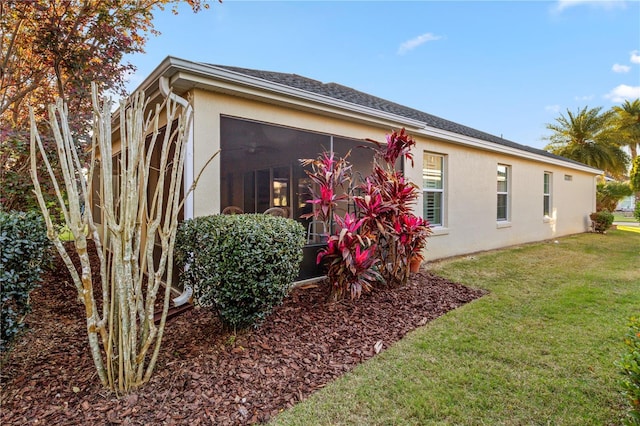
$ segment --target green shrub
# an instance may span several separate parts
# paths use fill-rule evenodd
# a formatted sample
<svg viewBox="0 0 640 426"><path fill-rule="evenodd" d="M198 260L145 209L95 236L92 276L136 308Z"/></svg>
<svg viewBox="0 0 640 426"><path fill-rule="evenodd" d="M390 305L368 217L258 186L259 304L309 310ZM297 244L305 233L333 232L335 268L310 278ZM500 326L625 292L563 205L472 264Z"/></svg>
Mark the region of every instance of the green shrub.
<svg viewBox="0 0 640 426"><path fill-rule="evenodd" d="M634 213L634 216L639 223L640 221L640 201L636 201Z"/></svg>
<svg viewBox="0 0 640 426"><path fill-rule="evenodd" d="M46 233L44 222L39 214L35 212L24 213L20 212L13 212L9 213L0 211L0 246L1 250L0 263L1 325L0 350L5 350L7 346L23 326L22 319L30 311L29 300L30 292L37 287L44 263L47 258L49 243Z"/></svg>
<svg viewBox="0 0 640 426"><path fill-rule="evenodd" d="M590 219L592 220L593 224L593 228L594 232L603 233L612 226L614 219L614 215L607 210L601 210L590 215Z"/></svg>
<svg viewBox="0 0 640 426"><path fill-rule="evenodd" d="M627 350L622 356L621 360L617 362L623 376L622 385L626 396L631 406L629 413L628 424L633 425L640 425L640 317L632 317L629 322L629 328L624 340Z"/></svg>
<svg viewBox="0 0 640 426"><path fill-rule="evenodd" d="M245 214L241 215L220 215L201 217L183 222L179 228L176 246L176 258L182 283L193 287L196 300L203 306L211 306L216 310L225 326L234 329L247 327L264 318L274 306L280 304L298 274L305 237L304 227L293 220L261 214Z"/></svg>

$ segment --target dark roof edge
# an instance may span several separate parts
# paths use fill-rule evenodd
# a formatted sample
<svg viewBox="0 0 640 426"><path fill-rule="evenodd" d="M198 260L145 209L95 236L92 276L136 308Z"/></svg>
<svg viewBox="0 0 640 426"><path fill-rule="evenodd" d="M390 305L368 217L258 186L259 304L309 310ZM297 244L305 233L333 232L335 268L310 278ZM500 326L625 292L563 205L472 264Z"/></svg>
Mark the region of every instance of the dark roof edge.
<svg viewBox="0 0 640 426"><path fill-rule="evenodd" d="M170 77L181 71L193 72L208 77L225 77L236 76L242 78L242 84L265 87L264 82L270 88L285 91L290 95L306 93L318 100L335 101L343 105L350 105L360 111L376 111L390 118L397 117L400 124L406 123L415 127L424 129L427 134L441 134L441 138L445 140L456 134L462 140L476 140L487 142L491 145L484 145L484 149L490 149L492 145L503 148L513 154L520 152L541 156L557 162L567 163L594 174L602 174L602 171L582 163L536 148L521 144L405 106L335 83L325 83L295 74L260 70L190 61L168 55L141 84L135 91L142 89L155 91L160 76ZM264 84L258 84L261 80Z"/></svg>

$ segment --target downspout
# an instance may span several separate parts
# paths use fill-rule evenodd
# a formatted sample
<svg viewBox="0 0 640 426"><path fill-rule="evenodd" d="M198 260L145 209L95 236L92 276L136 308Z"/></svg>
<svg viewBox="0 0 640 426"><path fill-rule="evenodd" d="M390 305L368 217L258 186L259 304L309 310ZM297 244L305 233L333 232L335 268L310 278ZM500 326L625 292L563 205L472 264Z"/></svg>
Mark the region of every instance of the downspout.
<svg viewBox="0 0 640 426"><path fill-rule="evenodd" d="M169 83L169 79L162 75L159 79L159 88L161 93L164 97L168 97L186 109L186 117L190 127L186 130L187 136L184 168L183 175L183 187L185 194L187 194L184 205L184 219L192 219L194 215L193 191L189 192L194 180L193 156L194 150L194 144L193 135L194 131L193 116L193 109L190 103L185 99L170 91ZM175 306L180 306L186 304L193 294L193 290L191 286L185 286L182 294L172 299Z"/></svg>

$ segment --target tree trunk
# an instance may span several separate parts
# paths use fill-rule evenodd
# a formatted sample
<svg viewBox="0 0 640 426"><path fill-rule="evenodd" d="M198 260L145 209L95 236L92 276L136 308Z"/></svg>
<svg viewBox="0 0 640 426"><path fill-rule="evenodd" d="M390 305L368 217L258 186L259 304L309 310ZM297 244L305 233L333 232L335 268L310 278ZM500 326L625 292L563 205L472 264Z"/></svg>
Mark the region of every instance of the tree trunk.
<svg viewBox="0 0 640 426"><path fill-rule="evenodd" d="M158 356L169 306L174 245L180 208L180 185L184 163L184 148L191 121L191 108L186 101L172 94L145 120L148 104L142 93L134 96L129 104L120 103L120 185L114 189L110 102L100 103L95 85L93 89L94 119L93 146L88 182L77 178L82 172L76 147L70 133L64 103L60 100L48 109L64 182L58 182L40 139L31 109L31 174L37 198L47 225L48 233L69 270L85 310L89 348L99 377L103 385L119 393L127 393L150 380ZM65 224L74 236L73 248L80 260L80 274L72 262L66 246L59 241L56 228L45 204L36 165L38 155L42 157L55 190ZM155 187L149 188L150 157L156 147L160 152L160 170L165 170L171 161L171 175L161 174ZM100 260L99 271L92 271L89 260L87 239L84 233L88 227ZM100 192L102 236L92 214L90 193ZM163 293L162 317L158 328L154 323L155 304L164 275L168 280ZM165 136L156 144L160 114L165 116L167 122ZM155 240L161 241L160 263L156 267L152 258ZM100 273L102 288L94 288L92 273ZM100 170L100 188L92 188L93 174ZM94 292L100 292L103 301L102 312L98 310ZM153 135L149 149L144 145L148 134ZM164 199L165 187L169 187L169 197ZM175 121L179 126L172 130Z"/></svg>

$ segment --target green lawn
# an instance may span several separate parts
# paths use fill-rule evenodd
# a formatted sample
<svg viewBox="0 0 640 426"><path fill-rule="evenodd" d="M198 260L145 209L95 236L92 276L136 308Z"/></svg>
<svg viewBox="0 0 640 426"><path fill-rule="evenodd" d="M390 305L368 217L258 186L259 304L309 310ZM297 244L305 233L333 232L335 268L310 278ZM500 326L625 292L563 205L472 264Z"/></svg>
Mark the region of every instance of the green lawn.
<svg viewBox="0 0 640 426"><path fill-rule="evenodd" d="M438 274L470 286L488 289L490 294L458 309L416 330L392 347L276 418L273 424L284 425L595 425L620 424L626 407L617 382L618 374L614 363L625 348L622 342L628 316L640 313L640 233L613 230L605 234L583 234L559 239L557 244L549 241L430 264L430 268Z"/></svg>

